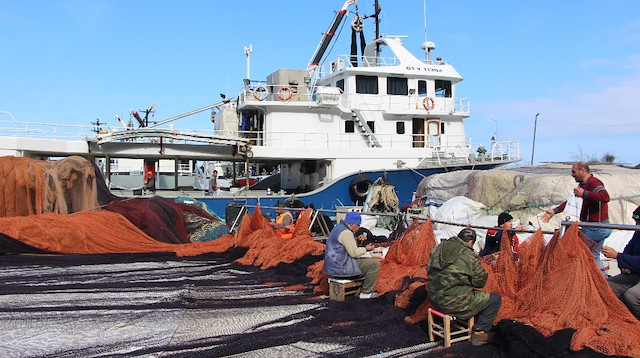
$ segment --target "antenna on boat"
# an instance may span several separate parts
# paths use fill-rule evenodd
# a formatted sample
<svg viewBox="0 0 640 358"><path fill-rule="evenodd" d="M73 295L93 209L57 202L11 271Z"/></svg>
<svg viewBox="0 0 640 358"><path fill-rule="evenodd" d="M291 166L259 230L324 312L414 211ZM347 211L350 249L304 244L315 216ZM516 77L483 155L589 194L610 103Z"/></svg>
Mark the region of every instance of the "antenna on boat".
<svg viewBox="0 0 640 358"><path fill-rule="evenodd" d="M244 49L244 53L247 57L247 76L246 78L248 82L250 79L250 54L252 51L252 44L250 44L247 48L245 45Z"/></svg>
<svg viewBox="0 0 640 358"><path fill-rule="evenodd" d="M426 58L426 63L430 64L431 63L430 52L435 49L435 43L427 40L427 21L426 4L426 0L423 0L424 16L424 42L422 46L422 48L425 52Z"/></svg>
<svg viewBox="0 0 640 358"><path fill-rule="evenodd" d="M97 134L99 134L102 130L101 124L102 125L107 123L102 123L100 122L100 118L96 118L96 122L91 122L92 125L93 123L94 128L91 130Z"/></svg>

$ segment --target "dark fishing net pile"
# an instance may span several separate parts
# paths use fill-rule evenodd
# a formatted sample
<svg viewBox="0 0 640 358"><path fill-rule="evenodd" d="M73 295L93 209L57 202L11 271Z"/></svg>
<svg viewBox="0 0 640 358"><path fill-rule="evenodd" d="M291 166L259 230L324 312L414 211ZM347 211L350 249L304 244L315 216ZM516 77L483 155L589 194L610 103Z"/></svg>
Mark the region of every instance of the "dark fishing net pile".
<svg viewBox="0 0 640 358"><path fill-rule="evenodd" d="M106 210L117 212L124 216L132 223L151 237L162 242L178 244L201 241L210 241L228 233L228 229L225 223L213 217L206 212L193 205L175 202L159 197L137 198L129 200L114 200L105 206Z"/></svg>

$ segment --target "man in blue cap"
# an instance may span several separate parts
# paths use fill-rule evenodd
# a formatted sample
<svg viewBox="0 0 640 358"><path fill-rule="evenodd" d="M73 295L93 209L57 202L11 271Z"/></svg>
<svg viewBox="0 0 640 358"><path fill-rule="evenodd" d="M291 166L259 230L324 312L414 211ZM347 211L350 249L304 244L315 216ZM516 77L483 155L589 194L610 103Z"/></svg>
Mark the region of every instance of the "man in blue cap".
<svg viewBox="0 0 640 358"><path fill-rule="evenodd" d="M374 245L370 244L363 247L358 247L354 234L360 227L361 221L361 215L357 212L348 212L343 220L333 228L327 240L324 259L323 272L330 276L348 278L360 276L365 277L359 299L369 299L377 297L377 293L373 291L377 282L380 268L380 262L376 259L362 257L365 253L374 249Z"/></svg>

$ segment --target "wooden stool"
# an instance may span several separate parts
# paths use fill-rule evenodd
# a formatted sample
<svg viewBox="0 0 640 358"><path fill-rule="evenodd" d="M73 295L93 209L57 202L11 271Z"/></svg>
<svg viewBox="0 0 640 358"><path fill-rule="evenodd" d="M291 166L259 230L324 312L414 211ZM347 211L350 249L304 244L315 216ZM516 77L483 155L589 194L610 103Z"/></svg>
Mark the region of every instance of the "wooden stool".
<svg viewBox="0 0 640 358"><path fill-rule="evenodd" d="M430 342L434 341L434 335L444 338L444 347L450 347L452 343L467 340L471 340L472 334L472 330L474 323L474 317L469 318L468 321L458 321L455 317L442 313L431 308L428 308L428 331ZM434 322L434 314L442 319L442 324Z"/></svg>
<svg viewBox="0 0 640 358"><path fill-rule="evenodd" d="M356 279L356 280L336 278L328 278L329 288L329 296L330 300L343 301L345 300L345 296L353 294L358 295L360 294L363 282L363 279Z"/></svg>

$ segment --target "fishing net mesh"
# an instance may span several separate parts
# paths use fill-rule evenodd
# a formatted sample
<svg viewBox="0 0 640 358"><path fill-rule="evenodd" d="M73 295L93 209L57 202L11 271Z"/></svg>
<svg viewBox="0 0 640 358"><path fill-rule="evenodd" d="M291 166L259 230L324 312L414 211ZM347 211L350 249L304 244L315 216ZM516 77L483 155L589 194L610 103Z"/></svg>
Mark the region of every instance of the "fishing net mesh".
<svg viewBox="0 0 640 358"><path fill-rule="evenodd" d="M77 156L71 156L51 163L61 185L61 188L67 208L67 213L72 213L99 208L96 176L96 172L92 163L81 157Z"/></svg>
<svg viewBox="0 0 640 358"><path fill-rule="evenodd" d="M490 277L484 290L499 293L502 297L502 305L495 322L505 319L513 320L530 325L545 336L549 336L562 329L571 328L576 331L571 340L571 349L576 351L586 348L608 355L640 356L640 323L613 293L597 265L590 250L580 235L577 224L573 224L560 238L557 233L545 247L541 230L537 232L521 245L518 261L514 260L507 237L503 236L500 252L494 266L484 262Z"/></svg>
<svg viewBox="0 0 640 358"><path fill-rule="evenodd" d="M180 256L190 256L213 252L224 252L228 248L224 241L213 241L179 245L160 242L150 237L120 214L104 210L88 211L67 215L48 213L26 217L22 216L4 218L0 219L0 232L33 247L55 253L78 254L123 253L173 252Z"/></svg>
<svg viewBox="0 0 640 358"><path fill-rule="evenodd" d="M216 240L196 242L189 235L197 221L193 216L210 219L206 214L182 204L168 203L160 199L112 200L108 210L84 210L80 208L95 208L96 201L85 197L96 192L95 176L90 175L86 166L70 161L57 166L65 175L59 176L51 164L24 158L3 157L1 161L2 192L0 227L2 252L77 253L81 254L171 252L179 256L192 256L215 252L219 253L243 251L236 262L266 269L290 268L299 262L311 283L292 285L289 290L312 286L316 292L328 292L327 276L322 273L322 256L325 245L314 240L309 233L309 211L299 217L292 239L284 239L276 234L257 207L252 214L245 214L236 235L224 234ZM520 245L520 254L516 259L505 236L494 262L482 262L490 276L485 291L498 292L502 297L503 303L495 322L513 321L528 325L547 338L562 330L572 329L571 349L576 351L588 348L606 355L640 356L640 323L612 292L597 266L587 245L574 224L562 237L556 234L546 246L540 230ZM379 293L395 295L394 302L397 307L408 308L418 299L419 303L413 312L405 318L405 322L418 323L426 320L426 266L431 250L437 245L431 220L421 224L413 222L403 234L391 244L387 256L381 262L380 276L376 288ZM64 191L65 187L73 188L76 184L84 188ZM176 223L168 226L161 224L164 220ZM64 214L69 210L81 210L73 214ZM64 198L72 198L69 205Z"/></svg>

